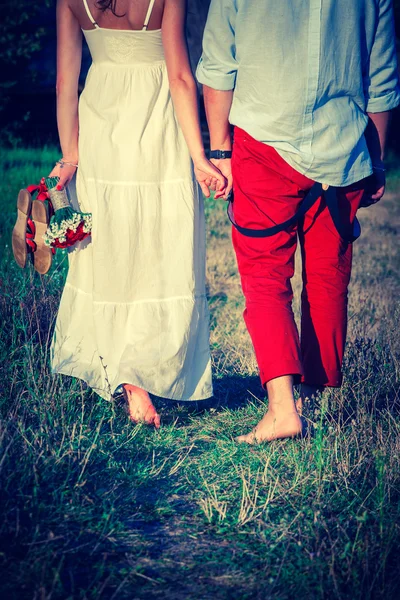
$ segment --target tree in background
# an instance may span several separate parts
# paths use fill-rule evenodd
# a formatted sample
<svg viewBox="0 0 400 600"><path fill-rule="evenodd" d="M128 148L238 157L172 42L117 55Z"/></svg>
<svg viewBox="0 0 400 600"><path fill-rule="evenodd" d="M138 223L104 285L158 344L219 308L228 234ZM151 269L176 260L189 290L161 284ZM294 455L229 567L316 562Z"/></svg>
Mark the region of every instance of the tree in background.
<svg viewBox="0 0 400 600"><path fill-rule="evenodd" d="M3 100L0 100L0 111L3 107L12 88L20 82L29 85L38 74L27 68L30 60L41 48L54 21L52 17L54 13L56 0L43 0L43 2L32 2L32 0L2 0L0 4L0 71L1 75L0 90ZM202 36L209 6L211 0L188 0L188 38L193 67L197 63L201 50ZM400 0L394 0L395 15L397 36L400 37Z"/></svg>
<svg viewBox="0 0 400 600"><path fill-rule="evenodd" d="M0 121L4 131L0 135L0 141L14 141L19 130L25 132L28 139L32 142L32 133L38 140L42 137L40 119L35 103L39 102L43 104L42 115L54 109L55 79L55 8L56 0L43 0L39 3L32 0L0 0ZM188 22L187 32L192 66L194 69L201 54L203 31L207 16L210 0L188 0ZM397 39L400 39L400 0L394 0ZM36 111L32 120L37 123L26 122L32 109ZM85 67L89 61L85 54L83 77L85 76ZM397 129L397 117L395 127Z"/></svg>
<svg viewBox="0 0 400 600"><path fill-rule="evenodd" d="M202 48L202 40L204 28L206 22L210 1L211 0L188 0L188 7L187 30L188 42L190 53L192 67L195 68L200 57Z"/></svg>
<svg viewBox="0 0 400 600"><path fill-rule="evenodd" d="M44 0L40 3L29 0L5 0L0 3L0 71L1 75L0 84L0 112L4 111L10 101L13 89L17 85L25 85L29 87L38 74L28 68L30 60L41 48L46 35L46 27L40 25L39 16L44 7L54 6L53 0ZM9 124L5 129L10 135L16 124ZM22 114L22 118L27 117Z"/></svg>

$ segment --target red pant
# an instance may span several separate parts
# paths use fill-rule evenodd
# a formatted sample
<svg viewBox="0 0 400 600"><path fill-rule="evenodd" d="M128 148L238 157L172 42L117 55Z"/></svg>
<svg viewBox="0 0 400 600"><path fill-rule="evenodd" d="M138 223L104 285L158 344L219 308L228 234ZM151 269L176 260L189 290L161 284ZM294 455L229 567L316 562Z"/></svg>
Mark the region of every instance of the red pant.
<svg viewBox="0 0 400 600"><path fill-rule="evenodd" d="M347 291L351 273L352 247L341 239L334 225L324 200L321 198L308 212L302 221L288 230L266 238L249 238L233 229L233 241L246 302L244 317L254 346L263 386L270 380L283 375L293 375L296 382L302 381L307 384L339 387L342 381L341 369L347 329ZM288 165L273 148L255 140L244 131L236 128L232 165L234 184L234 214L236 222L243 227L262 229L287 220L296 212L305 193L310 189L314 182ZM301 344L292 310L292 289L290 281L294 273L294 259L298 237L301 245L303 268L303 280L301 330ZM339 208L343 219L353 222L363 194L363 181L339 191Z"/></svg>

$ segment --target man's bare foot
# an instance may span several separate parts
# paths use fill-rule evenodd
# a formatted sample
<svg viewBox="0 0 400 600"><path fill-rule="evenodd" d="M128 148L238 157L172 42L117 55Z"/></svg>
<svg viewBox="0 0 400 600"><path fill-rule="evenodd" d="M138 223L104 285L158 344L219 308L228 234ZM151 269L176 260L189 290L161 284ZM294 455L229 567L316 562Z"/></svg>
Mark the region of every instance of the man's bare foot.
<svg viewBox="0 0 400 600"><path fill-rule="evenodd" d="M124 396L127 402L130 419L135 423L144 423L148 425L154 425L155 429L160 429L160 415L157 413L148 393L144 390L136 386L128 384L124 384L123 387Z"/></svg>
<svg viewBox="0 0 400 600"><path fill-rule="evenodd" d="M272 441L277 439L290 438L295 437L302 433L302 422L297 412L281 412L277 415L273 410L269 409L267 413L254 429L249 434L237 437L236 440L240 443L246 443L251 445L267 441Z"/></svg>

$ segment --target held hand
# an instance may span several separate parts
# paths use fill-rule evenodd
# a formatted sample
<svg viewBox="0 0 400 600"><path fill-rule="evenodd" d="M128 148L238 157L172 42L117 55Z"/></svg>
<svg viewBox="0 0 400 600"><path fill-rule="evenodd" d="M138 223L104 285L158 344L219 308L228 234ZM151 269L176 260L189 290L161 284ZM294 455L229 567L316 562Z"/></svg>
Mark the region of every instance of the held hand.
<svg viewBox="0 0 400 600"><path fill-rule="evenodd" d="M217 168L209 161L204 156L198 160L194 162L194 172L196 179L200 185L203 193L207 198L210 197L210 190L218 190L218 193L224 194L226 189L227 181L219 169Z"/></svg>
<svg viewBox="0 0 400 600"><path fill-rule="evenodd" d="M49 177L59 177L59 182L57 186L58 189L63 189L69 184L76 172L76 167L66 164L61 165L57 163L51 172Z"/></svg>
<svg viewBox="0 0 400 600"><path fill-rule="evenodd" d="M227 180L227 184L224 190L217 190L215 195L215 199L222 198L227 200L229 196L233 186L233 181L231 167L231 159L211 159L211 162L217 167Z"/></svg>
<svg viewBox="0 0 400 600"><path fill-rule="evenodd" d="M385 191L386 179L384 170L376 169L371 176L367 178L366 183L364 194L361 202L360 207L367 207L372 205L376 203L381 200L383 196Z"/></svg>

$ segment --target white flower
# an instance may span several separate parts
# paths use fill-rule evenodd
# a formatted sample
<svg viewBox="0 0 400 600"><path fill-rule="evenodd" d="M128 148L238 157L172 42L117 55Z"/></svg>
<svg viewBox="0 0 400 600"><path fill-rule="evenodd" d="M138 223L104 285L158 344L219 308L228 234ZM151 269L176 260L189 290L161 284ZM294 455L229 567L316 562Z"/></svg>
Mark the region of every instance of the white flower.
<svg viewBox="0 0 400 600"><path fill-rule="evenodd" d="M71 217L66 219L60 223L55 222L51 222L43 238L46 245L51 247L57 241L60 243L65 243L69 232L76 233L77 230L80 224L83 223L83 233L91 233L92 227L92 215L89 213L82 213L74 212Z"/></svg>

